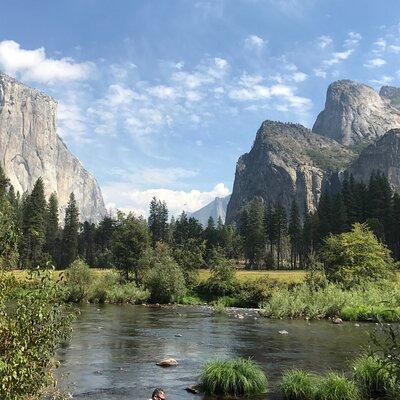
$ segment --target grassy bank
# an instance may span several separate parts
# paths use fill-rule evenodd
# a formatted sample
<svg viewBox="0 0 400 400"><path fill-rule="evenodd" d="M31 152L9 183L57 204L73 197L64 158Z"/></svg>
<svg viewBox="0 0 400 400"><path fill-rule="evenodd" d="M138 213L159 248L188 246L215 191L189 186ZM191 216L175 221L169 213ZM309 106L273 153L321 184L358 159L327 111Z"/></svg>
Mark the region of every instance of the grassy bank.
<svg viewBox="0 0 400 400"><path fill-rule="evenodd" d="M231 282L221 288L215 284L209 270L200 270L196 284L183 295L176 298L174 302L188 305L205 304L214 304L220 309L226 307L252 307L261 309L261 314L269 318L281 319L286 318L322 319L338 315L344 320L353 321L379 321L394 322L400 320L400 282L399 275L396 280L368 283L346 290L338 285L328 284L315 288L306 279L306 273L302 271L235 271ZM120 303L140 304L151 300L151 291L130 282L124 282L116 270L90 269L79 266L71 270L51 272L52 279L60 283L65 302ZM13 271L8 273L15 277L20 284L17 291L21 297L27 289L28 272L24 271Z"/></svg>

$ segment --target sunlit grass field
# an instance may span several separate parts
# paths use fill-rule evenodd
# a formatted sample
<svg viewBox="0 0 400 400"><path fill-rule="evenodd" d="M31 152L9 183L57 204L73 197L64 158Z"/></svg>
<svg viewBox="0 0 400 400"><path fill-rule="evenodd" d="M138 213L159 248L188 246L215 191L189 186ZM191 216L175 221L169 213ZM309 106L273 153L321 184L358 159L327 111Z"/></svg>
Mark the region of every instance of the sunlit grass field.
<svg viewBox="0 0 400 400"><path fill-rule="evenodd" d="M241 282L252 281L261 278L268 278L276 281L290 283L300 283L305 280L306 271L302 270L298 270L294 271L290 270L238 270L236 274L237 279ZM15 270L8 272L15 276L18 280L23 281L27 279L29 274L24 270ZM211 274L210 270L206 269L201 269L199 273L199 281L204 282ZM112 270L108 269L92 269L96 275L100 275ZM53 273L54 279L59 279L63 271L56 271ZM400 281L400 271L396 273Z"/></svg>

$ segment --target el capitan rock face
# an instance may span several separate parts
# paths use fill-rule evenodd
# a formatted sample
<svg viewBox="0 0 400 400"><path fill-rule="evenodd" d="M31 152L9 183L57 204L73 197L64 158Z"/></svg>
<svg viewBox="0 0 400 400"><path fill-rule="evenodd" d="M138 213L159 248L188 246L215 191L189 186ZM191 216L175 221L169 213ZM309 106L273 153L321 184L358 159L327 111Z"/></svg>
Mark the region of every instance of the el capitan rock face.
<svg viewBox="0 0 400 400"><path fill-rule="evenodd" d="M375 140L384 134L390 129L400 127L400 110L392 106L390 100L385 96L380 96L372 87L349 80L340 80L333 83L328 87L325 106L324 110L319 114L315 123L312 129L315 133L328 137L346 145L351 145Z"/></svg>
<svg viewBox="0 0 400 400"><path fill-rule="evenodd" d="M91 174L86 171L78 159L70 153L66 146L57 134L56 120L57 102L49 96L37 90L27 87L6 75L0 73L0 161L7 176L16 190L21 193L32 190L34 184L39 177L43 179L47 197L53 192L57 194L61 211L65 209L70 193L74 192L80 213L81 220L98 221L106 212L100 188Z"/></svg>
<svg viewBox="0 0 400 400"><path fill-rule="evenodd" d="M335 141L316 134L301 125L269 121L264 121L258 132L251 151L240 157L237 163L233 190L227 210L227 224L236 221L240 211L254 196L261 196L267 204L279 201L288 209L294 198L301 207L306 206L310 211L314 211L324 186L331 185L333 172L346 167L355 156L353 152Z"/></svg>
<svg viewBox="0 0 400 400"><path fill-rule="evenodd" d="M400 129L393 129L388 132L378 140L364 149L356 160L348 167L346 171L349 175L352 174L356 180L361 180L367 183L373 171L379 171L385 175L388 179L390 184L393 188L398 190L400 187Z"/></svg>

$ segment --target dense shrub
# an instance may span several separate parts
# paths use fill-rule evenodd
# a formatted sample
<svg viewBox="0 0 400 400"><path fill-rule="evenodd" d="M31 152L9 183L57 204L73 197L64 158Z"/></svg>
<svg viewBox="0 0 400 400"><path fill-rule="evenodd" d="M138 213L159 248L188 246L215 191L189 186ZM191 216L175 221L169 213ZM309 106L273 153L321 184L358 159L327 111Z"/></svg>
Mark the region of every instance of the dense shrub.
<svg viewBox="0 0 400 400"><path fill-rule="evenodd" d="M368 398L374 398L388 396L394 385L394 380L387 366L383 363L381 359L375 356L370 356L366 355L359 358L353 363L354 373L354 379L358 386L362 394Z"/></svg>
<svg viewBox="0 0 400 400"><path fill-rule="evenodd" d="M268 278L260 278L255 280L241 283L237 283L234 290L237 304L242 307L259 307L262 303L267 301L271 297L274 287L278 286L277 282L273 281Z"/></svg>
<svg viewBox="0 0 400 400"><path fill-rule="evenodd" d="M316 385L316 377L310 373L302 370L291 370L284 373L281 384L281 389L285 399L290 400L310 400L314 399L317 388Z"/></svg>
<svg viewBox="0 0 400 400"><path fill-rule="evenodd" d="M71 265L66 271L65 275L66 277L66 300L70 302L77 302L77 303L88 300L91 294L92 286L94 277L92 272L89 267L83 260L77 259Z"/></svg>
<svg viewBox="0 0 400 400"><path fill-rule="evenodd" d="M152 302L167 303L174 302L186 293L185 278L182 270L172 257L168 249L162 245L158 245L155 250L148 250L139 262L140 268L140 279L144 286L150 293L150 298Z"/></svg>
<svg viewBox="0 0 400 400"><path fill-rule="evenodd" d="M268 389L268 381L265 375L258 365L248 359L239 358L232 360L216 360L208 362L204 367L200 379L200 387L203 392L208 395L228 395L232 396L253 395L257 395L266 393Z"/></svg>
<svg viewBox="0 0 400 400"><path fill-rule="evenodd" d="M9 297L10 293L7 279L0 278L0 398L10 400L21 400L39 398L43 390L52 383L52 370L55 366L52 360L55 350L61 341L65 339L69 333L72 316L59 301L62 298L59 285L52 279L50 270L39 274L34 281L25 292L24 296L16 299Z"/></svg>
<svg viewBox="0 0 400 400"><path fill-rule="evenodd" d="M355 383L341 375L331 372L325 376L318 378L315 396L315 400L360 400L360 394L358 389Z"/></svg>
<svg viewBox="0 0 400 400"><path fill-rule="evenodd" d="M107 292L106 297L106 301L110 303L119 304L124 303L137 304L141 304L147 301L150 296L150 292L147 290L139 287L133 282L127 282L129 283L115 285L110 288Z"/></svg>
<svg viewBox="0 0 400 400"><path fill-rule="evenodd" d="M370 281L377 281L389 278L394 276L395 268L395 263L390 254L390 251L382 244L365 224L356 223L350 232L343 233L326 238L321 251L321 256L327 277L332 282L343 284L346 288L350 288L363 282Z"/></svg>
<svg viewBox="0 0 400 400"><path fill-rule="evenodd" d="M207 280L204 285L204 290L209 293L213 296L223 296L232 294L235 292L236 278L236 272L231 262L224 257L217 253L214 253L212 260L211 276Z"/></svg>

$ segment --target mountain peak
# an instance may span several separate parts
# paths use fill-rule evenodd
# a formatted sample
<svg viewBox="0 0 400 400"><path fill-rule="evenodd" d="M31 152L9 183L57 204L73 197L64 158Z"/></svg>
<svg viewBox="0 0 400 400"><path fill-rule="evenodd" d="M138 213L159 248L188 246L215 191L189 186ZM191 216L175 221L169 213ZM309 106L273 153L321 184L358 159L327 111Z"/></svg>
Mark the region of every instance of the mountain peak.
<svg viewBox="0 0 400 400"><path fill-rule="evenodd" d="M380 137L392 128L400 127L400 111L391 105L386 99L382 97L370 86L349 80L340 80L330 84L327 91L325 106L324 110L319 114L312 130L321 135L326 136L346 145L356 144L362 142L369 142Z"/></svg>

